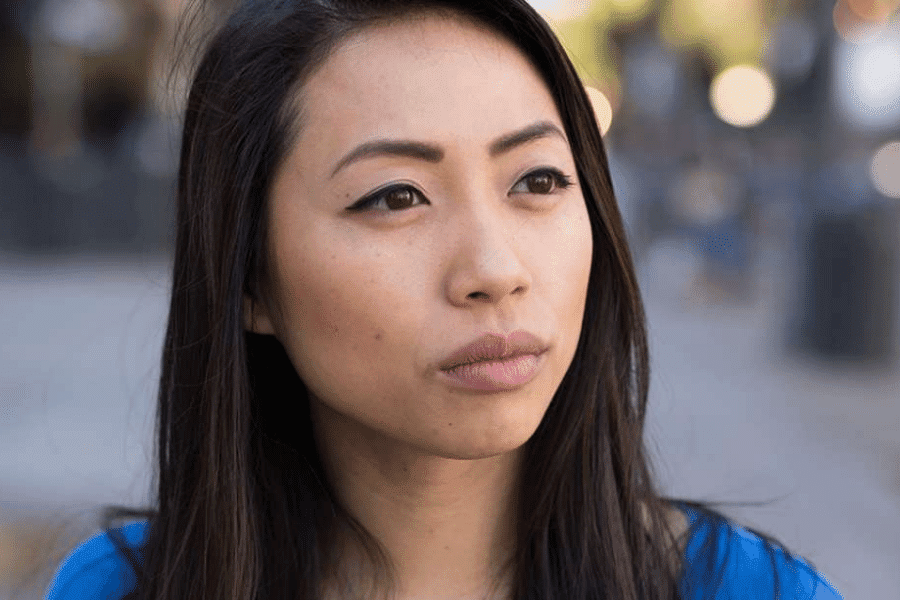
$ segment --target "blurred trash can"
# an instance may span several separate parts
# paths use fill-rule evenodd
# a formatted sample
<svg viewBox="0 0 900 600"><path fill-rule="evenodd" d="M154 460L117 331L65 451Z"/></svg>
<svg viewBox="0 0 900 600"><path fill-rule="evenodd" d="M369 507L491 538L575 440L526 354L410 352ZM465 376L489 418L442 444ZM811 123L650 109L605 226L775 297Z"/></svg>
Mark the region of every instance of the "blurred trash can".
<svg viewBox="0 0 900 600"><path fill-rule="evenodd" d="M841 210L818 210L811 217L803 237L799 320L796 340L801 350L825 358L877 364L892 363L896 358L898 347L897 321L898 299L897 255L900 245L897 234L898 205L868 202L845 207Z"/></svg>

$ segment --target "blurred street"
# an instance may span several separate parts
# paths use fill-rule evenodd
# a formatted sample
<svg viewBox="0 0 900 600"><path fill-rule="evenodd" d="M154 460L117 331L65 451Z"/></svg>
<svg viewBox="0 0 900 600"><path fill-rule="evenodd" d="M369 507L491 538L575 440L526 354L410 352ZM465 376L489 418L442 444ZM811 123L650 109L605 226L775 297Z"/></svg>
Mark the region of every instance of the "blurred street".
<svg viewBox="0 0 900 600"><path fill-rule="evenodd" d="M789 549L809 559L849 599L894 598L900 582L900 543L900 372L822 363L788 354L784 349L785 331L783 293L775 287L752 306L692 306L688 308L651 293L647 299L651 341L653 374L647 439L656 442L660 478L669 494L704 500L768 504L762 506L724 507L722 511L740 522L780 539Z"/></svg>
<svg viewBox="0 0 900 600"><path fill-rule="evenodd" d="M810 559L850 599L889 598L900 588L900 471L900 372L831 366L827 371L812 362L786 356L779 339L783 336L783 291L763 277L758 301L748 304L705 304L690 292L683 299L660 291L660 274L649 264L642 269L651 331L653 375L648 433L663 484L668 494L710 500L771 503L761 507L725 507L726 514L781 539L790 549ZM43 561L74 540L40 529L69 527L69 536L87 535L102 503L138 505L147 497L152 444L150 438L159 352L166 309L167 266L164 260L152 260L24 262L6 258L0 265L0 330L4 335L0 357L0 576L22 576L26 569L10 557L32 544Z"/></svg>
<svg viewBox="0 0 900 600"><path fill-rule="evenodd" d="M722 512L783 542L789 549L810 559L849 600L896 598L900 583L900 205L900 0L746 0L529 0L551 23L583 80L608 152L611 174L648 310L653 378L646 434L664 491L673 496L729 503ZM192 50L233 0L199 0L185 18L185 0L0 0L0 361L0 598L39 598L62 555L97 528L102 505L142 506L150 502L153 421L173 243L174 190Z"/></svg>

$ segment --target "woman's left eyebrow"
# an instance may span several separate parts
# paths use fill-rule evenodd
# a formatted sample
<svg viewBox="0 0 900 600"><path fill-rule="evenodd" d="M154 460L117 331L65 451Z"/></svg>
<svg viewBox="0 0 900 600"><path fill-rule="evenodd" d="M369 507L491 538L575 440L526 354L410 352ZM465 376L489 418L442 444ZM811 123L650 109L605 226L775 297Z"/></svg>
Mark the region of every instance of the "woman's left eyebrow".
<svg viewBox="0 0 900 600"><path fill-rule="evenodd" d="M445 153L441 147L435 145L417 141L381 139L363 143L344 156L335 166L330 176L331 179L343 168L352 163L363 159L378 156L397 156L413 158L433 163L439 163L443 158ZM508 152L515 148L534 140L547 137L556 136L567 143L567 139L563 132L554 123L547 121L539 121L516 131L503 135L491 143L489 147L489 153L492 158Z"/></svg>
<svg viewBox="0 0 900 600"><path fill-rule="evenodd" d="M490 145L489 150L490 157L495 157L501 154L508 152L517 147L534 140L547 137L556 136L568 144L567 139L563 132L554 124L548 121L540 121L524 128L500 137Z"/></svg>

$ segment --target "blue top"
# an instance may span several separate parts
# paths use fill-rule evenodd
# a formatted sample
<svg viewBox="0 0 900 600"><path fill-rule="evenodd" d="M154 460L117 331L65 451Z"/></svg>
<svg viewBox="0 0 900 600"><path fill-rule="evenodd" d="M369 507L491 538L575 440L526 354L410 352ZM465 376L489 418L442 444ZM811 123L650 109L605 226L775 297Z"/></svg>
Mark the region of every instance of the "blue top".
<svg viewBox="0 0 900 600"><path fill-rule="evenodd" d="M777 597L783 600L843 600L841 596L826 579L801 558L788 555L781 549L768 546L759 536L733 523L712 518L684 505L680 505L689 518L692 528L686 551L687 564L681 584L682 595L685 600L698 600L705 598L724 600L771 598ZM78 547L61 566L50 589L47 600L118 600L134 588L137 578L128 563L116 549L107 533L101 533ZM142 543L147 531L147 522L139 522L124 526L119 530L130 547L136 547ZM776 579L780 595L774 595Z"/></svg>

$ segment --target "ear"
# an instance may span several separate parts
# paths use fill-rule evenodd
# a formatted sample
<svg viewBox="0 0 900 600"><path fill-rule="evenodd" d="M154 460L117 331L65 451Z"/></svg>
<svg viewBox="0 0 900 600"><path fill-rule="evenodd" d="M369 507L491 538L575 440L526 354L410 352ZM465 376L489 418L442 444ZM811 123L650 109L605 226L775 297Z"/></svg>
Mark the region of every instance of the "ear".
<svg viewBox="0 0 900 600"><path fill-rule="evenodd" d="M275 335L275 330L273 326L271 317L263 302L256 300L245 294L243 300L243 312L244 328L254 333L260 334Z"/></svg>

